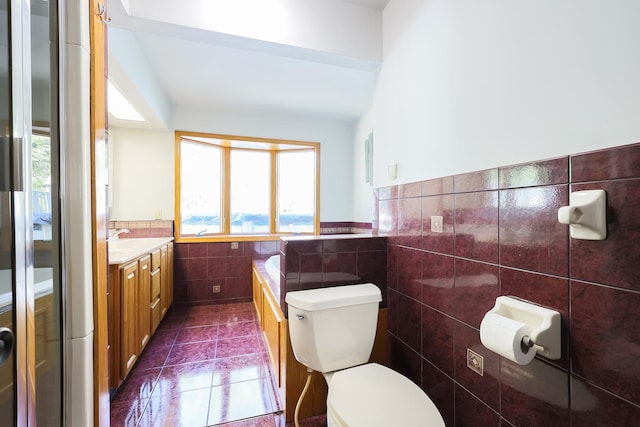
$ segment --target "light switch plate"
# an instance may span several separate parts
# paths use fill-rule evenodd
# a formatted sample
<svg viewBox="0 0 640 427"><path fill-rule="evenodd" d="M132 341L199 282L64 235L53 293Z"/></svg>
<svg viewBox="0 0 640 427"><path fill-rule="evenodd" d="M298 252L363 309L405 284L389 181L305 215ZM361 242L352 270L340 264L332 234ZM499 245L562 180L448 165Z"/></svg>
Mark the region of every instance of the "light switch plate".
<svg viewBox="0 0 640 427"><path fill-rule="evenodd" d="M231 249L238 249L238 242L232 242L231 245Z"/></svg>

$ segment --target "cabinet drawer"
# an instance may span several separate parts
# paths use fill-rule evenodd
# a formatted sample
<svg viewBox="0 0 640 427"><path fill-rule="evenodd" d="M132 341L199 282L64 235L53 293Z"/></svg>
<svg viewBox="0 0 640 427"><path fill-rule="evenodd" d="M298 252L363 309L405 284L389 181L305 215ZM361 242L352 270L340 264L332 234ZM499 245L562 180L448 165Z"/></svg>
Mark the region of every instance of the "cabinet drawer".
<svg viewBox="0 0 640 427"><path fill-rule="evenodd" d="M160 269L154 269L151 273L151 291L150 300L153 301L160 297L161 282L161 278Z"/></svg>
<svg viewBox="0 0 640 427"><path fill-rule="evenodd" d="M151 316L151 323L152 335L154 331L155 332L160 322L161 316L161 311L160 299L158 298L152 302L150 306Z"/></svg>
<svg viewBox="0 0 640 427"><path fill-rule="evenodd" d="M159 248L151 252L151 269L152 271L156 270L160 267L161 261L161 252Z"/></svg>

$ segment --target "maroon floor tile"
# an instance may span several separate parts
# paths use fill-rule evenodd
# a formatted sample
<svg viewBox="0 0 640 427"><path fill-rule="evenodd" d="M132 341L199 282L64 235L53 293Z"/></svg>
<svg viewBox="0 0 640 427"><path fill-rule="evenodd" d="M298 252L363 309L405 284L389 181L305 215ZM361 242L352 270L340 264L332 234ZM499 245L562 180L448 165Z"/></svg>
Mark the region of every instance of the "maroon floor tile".
<svg viewBox="0 0 640 427"><path fill-rule="evenodd" d="M499 188L509 188L565 184L569 182L569 158L565 156L559 158L526 163L499 168Z"/></svg>
<svg viewBox="0 0 640 427"><path fill-rule="evenodd" d="M169 355L172 346L161 346L149 345L143 352L141 356L136 363L134 369L137 370L143 370L153 368L160 368L164 365L168 355Z"/></svg>
<svg viewBox="0 0 640 427"><path fill-rule="evenodd" d="M206 361L204 362L197 362L185 364L166 366L162 369L155 388L153 394L155 396L178 393L191 390L195 390L203 388L208 388L212 386L212 379L215 365L213 361Z"/></svg>
<svg viewBox="0 0 640 427"><path fill-rule="evenodd" d="M611 392L640 406L640 348L638 344L640 340L640 294L622 290L572 281L571 286L571 317L570 321L572 356L572 372Z"/></svg>
<svg viewBox="0 0 640 427"><path fill-rule="evenodd" d="M455 380L487 405L497 411L500 409L500 396L499 392L500 388L499 377L499 356L486 348L481 344L479 331L460 322L456 321L454 332L454 358ZM467 367L467 352L468 348L483 357L483 376ZM456 417L460 412L456 406Z"/></svg>
<svg viewBox="0 0 640 427"><path fill-rule="evenodd" d="M527 425L563 427L569 425L569 392L568 373L536 359L526 365L520 365L501 357L500 368L501 388L500 392L501 400L501 415L516 426Z"/></svg>
<svg viewBox="0 0 640 427"><path fill-rule="evenodd" d="M197 342L208 341L212 341L217 339L219 325L210 325L209 326L191 327L187 327L180 329L175 342L177 344L193 343Z"/></svg>
<svg viewBox="0 0 640 427"><path fill-rule="evenodd" d="M123 383L114 395L112 399L113 404L117 404L129 402L136 402L150 398L158 380L161 370L160 368L148 369L141 369L137 366Z"/></svg>
<svg viewBox="0 0 640 427"><path fill-rule="evenodd" d="M112 402L110 409L110 426L127 427L136 427L140 418L144 412L150 398L145 399L140 399L132 401L124 401L116 403Z"/></svg>
<svg viewBox="0 0 640 427"><path fill-rule="evenodd" d="M577 191L591 189L604 189L607 194L607 211L608 233L606 240L602 241L592 241L571 239L570 243L571 269L571 278L639 291L640 285L638 278L638 259L640 259L640 247L637 243L640 239L640 178L629 180L602 182L576 185L572 185L571 191Z"/></svg>
<svg viewBox="0 0 640 427"><path fill-rule="evenodd" d="M258 323L254 321L248 322L224 323L219 325L217 338L220 339L248 336L249 335L256 335L260 333L260 331Z"/></svg>
<svg viewBox="0 0 640 427"><path fill-rule="evenodd" d="M426 197L422 197L422 249L447 254L454 254L454 219L453 195L449 194L447 195L441 195ZM442 223L443 227L442 232L432 231L432 223L431 225L432 216L442 216Z"/></svg>
<svg viewBox="0 0 640 427"><path fill-rule="evenodd" d="M261 335L252 335L250 336L235 338L221 339L217 341L216 358L224 358L233 356L237 356L263 352L264 346Z"/></svg>
<svg viewBox="0 0 640 427"><path fill-rule="evenodd" d="M251 321L255 320L255 315L253 311L241 311L243 312L220 313L220 318L219 322L221 323L244 322Z"/></svg>
<svg viewBox="0 0 640 427"><path fill-rule="evenodd" d="M453 378L454 374L453 353L453 337L455 320L427 306L423 306L422 323L422 356L438 368L448 375Z"/></svg>
<svg viewBox="0 0 640 427"><path fill-rule="evenodd" d="M640 407L632 404L620 398L591 385L574 377L571 380L571 411L572 425L584 427L619 426L635 426L640 418Z"/></svg>
<svg viewBox="0 0 640 427"><path fill-rule="evenodd" d="M139 426L144 427L171 426L182 427L204 426L207 425L207 416L211 392L211 388L203 388L205 389L194 390L166 395L152 396L140 421Z"/></svg>
<svg viewBox="0 0 640 427"><path fill-rule="evenodd" d="M276 424L275 415L266 415L262 416L254 417L238 421L229 422L229 423L218 424L218 427L279 427L279 424ZM282 425L284 425L284 421L282 421Z"/></svg>
<svg viewBox="0 0 640 427"><path fill-rule="evenodd" d="M327 427L327 422L326 415L318 415L312 417L301 419L299 421L300 427ZM295 427L294 422L289 422L285 425L283 421L282 426L291 427ZM281 426L277 424L278 427Z"/></svg>
<svg viewBox="0 0 640 427"><path fill-rule="evenodd" d="M268 366L268 361L266 353L259 352L251 354L228 357L214 360L214 368L212 385L214 386L269 377L270 373Z"/></svg>
<svg viewBox="0 0 640 427"><path fill-rule="evenodd" d="M422 302L427 305L450 315L454 315L454 257L427 252L422 253Z"/></svg>
<svg viewBox="0 0 640 427"><path fill-rule="evenodd" d="M454 286L455 308L455 317L460 320L478 329L484 316L495 304L495 300L499 295L499 267L492 265L455 258L455 282Z"/></svg>
<svg viewBox="0 0 640 427"><path fill-rule="evenodd" d="M215 312L213 313L209 313L189 314L184 318L183 326L186 328L206 326L210 326L215 325L221 322L221 314Z"/></svg>
<svg viewBox="0 0 640 427"><path fill-rule="evenodd" d="M459 194L455 194L455 252L458 256L475 260L495 263L499 262L498 251L498 198L498 191L486 191L482 192Z"/></svg>
<svg viewBox="0 0 640 427"><path fill-rule="evenodd" d="M271 388L270 379L260 379L222 385L223 386L212 387L211 392L208 421L209 425L268 414L273 412L274 406L271 394Z"/></svg>
<svg viewBox="0 0 640 427"><path fill-rule="evenodd" d="M253 312L254 308L253 303L249 302L244 303L237 303L225 304L219 305L219 309L220 313L232 313L249 312Z"/></svg>
<svg viewBox="0 0 640 427"><path fill-rule="evenodd" d="M500 263L503 265L566 277L568 273L568 226L560 223L557 218L557 212L563 206L568 205L568 185L539 187L500 191L500 207L499 211L500 235Z"/></svg>
<svg viewBox="0 0 640 427"><path fill-rule="evenodd" d="M210 360L215 358L217 342L215 341L206 341L204 342L182 344L175 344L172 348L170 353L166 361L166 365L173 365Z"/></svg>
<svg viewBox="0 0 640 427"><path fill-rule="evenodd" d="M178 329L159 329L153 335L149 343L150 346L156 346L160 347L165 346L172 346L180 330Z"/></svg>

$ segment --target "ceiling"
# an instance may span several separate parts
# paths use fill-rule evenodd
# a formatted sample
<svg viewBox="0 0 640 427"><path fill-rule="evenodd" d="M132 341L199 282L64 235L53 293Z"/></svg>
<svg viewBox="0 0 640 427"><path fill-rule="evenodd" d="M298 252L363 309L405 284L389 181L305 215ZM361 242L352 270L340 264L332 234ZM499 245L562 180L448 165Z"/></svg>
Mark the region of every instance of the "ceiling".
<svg viewBox="0 0 640 427"><path fill-rule="evenodd" d="M240 110L285 112L350 121L356 119L371 108L376 75L381 59L346 53L337 54L329 49L296 46L203 28L203 24L186 25L182 22L166 22L160 13L135 13L134 3L152 0L117 0L109 3L109 78L147 119L146 123L127 122L110 117L110 127L170 128L171 112L179 108L190 108L204 110ZM333 0L334 12L342 5L352 13L354 9L368 16L377 15L381 24L381 12L390 0ZM170 2L166 0L153 3L159 7ZM327 32L332 27L325 25Z"/></svg>

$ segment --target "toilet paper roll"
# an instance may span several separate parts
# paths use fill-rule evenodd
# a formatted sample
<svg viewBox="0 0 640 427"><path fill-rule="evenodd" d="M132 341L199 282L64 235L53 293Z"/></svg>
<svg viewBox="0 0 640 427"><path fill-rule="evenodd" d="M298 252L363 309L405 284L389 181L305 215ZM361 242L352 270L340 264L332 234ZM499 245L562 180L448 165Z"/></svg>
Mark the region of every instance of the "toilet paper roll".
<svg viewBox="0 0 640 427"><path fill-rule="evenodd" d="M480 326L480 336L482 344L487 348L510 360L521 365L525 365L529 363L534 359L536 352L535 348L525 348L521 345L522 339L525 335L530 335L531 330L528 325L494 313L487 313L483 319Z"/></svg>

